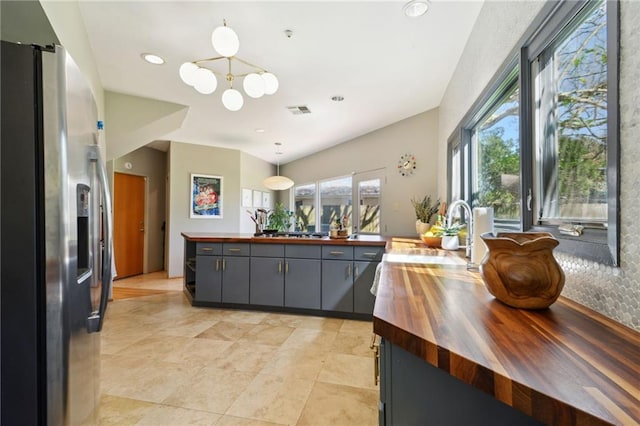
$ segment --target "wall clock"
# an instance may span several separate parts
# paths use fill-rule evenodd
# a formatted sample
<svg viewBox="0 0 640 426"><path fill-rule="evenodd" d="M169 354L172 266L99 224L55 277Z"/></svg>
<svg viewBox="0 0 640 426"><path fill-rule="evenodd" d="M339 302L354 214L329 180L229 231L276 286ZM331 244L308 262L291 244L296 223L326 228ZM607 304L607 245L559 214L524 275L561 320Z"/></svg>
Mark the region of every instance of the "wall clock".
<svg viewBox="0 0 640 426"><path fill-rule="evenodd" d="M416 159L414 155L410 154L404 154L399 159L397 168L400 175L405 176L409 176L415 171L416 167Z"/></svg>

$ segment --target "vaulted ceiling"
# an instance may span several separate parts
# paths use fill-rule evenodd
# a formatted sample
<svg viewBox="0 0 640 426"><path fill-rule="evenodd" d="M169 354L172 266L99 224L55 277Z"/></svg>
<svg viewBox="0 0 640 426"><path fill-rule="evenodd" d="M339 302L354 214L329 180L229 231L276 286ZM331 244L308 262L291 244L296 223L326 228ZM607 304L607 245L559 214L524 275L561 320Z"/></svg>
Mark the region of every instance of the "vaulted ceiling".
<svg viewBox="0 0 640 426"><path fill-rule="evenodd" d="M182 127L165 135L163 139L237 149L275 163L275 142L281 142L283 155L276 158L284 163L343 142L438 106L482 5L481 1L433 1L426 15L411 19L403 14L403 1L228 1L80 1L79 5L104 88L110 91L189 106ZM211 32L224 21L237 33L240 43L238 57L273 72L279 78L279 89L275 94L256 99L245 96L243 109L236 112L227 111L221 103L221 94L228 83L219 77L217 92L204 96L181 82L177 71L183 62L218 56L211 45ZM152 65L142 60L141 53L150 52L165 58L165 65ZM292 114L286 107L306 106L311 114ZM341 103L330 99L337 95L345 98ZM242 91L240 82L234 85Z"/></svg>

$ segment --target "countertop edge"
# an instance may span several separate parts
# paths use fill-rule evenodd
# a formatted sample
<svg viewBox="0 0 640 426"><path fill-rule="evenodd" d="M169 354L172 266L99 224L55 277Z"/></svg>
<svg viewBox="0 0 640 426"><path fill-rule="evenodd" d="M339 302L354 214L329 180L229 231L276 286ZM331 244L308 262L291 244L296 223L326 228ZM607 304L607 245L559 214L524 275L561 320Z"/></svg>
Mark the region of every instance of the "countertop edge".
<svg viewBox="0 0 640 426"><path fill-rule="evenodd" d="M439 369L544 423L563 424L635 424L639 422L637 409L629 405L638 400L639 389L633 387L634 380L630 375L640 367L636 360L639 356L633 356L626 368L627 376L621 377L618 370L605 384L600 377L593 377L589 371L602 362L605 367L624 355L606 355L611 350L629 351L639 347L639 333L561 295L550 315L562 320L575 319L575 323L561 325L562 329L572 329L574 334L587 341L607 335L621 341L627 341L628 347L612 349L595 345L584 353L582 347L575 347L578 342L569 342L554 349L564 353L563 358L572 363L570 375L583 369L583 376L571 376L579 382L588 398L583 404L563 398L564 389L557 393L528 379L527 373L519 374L509 369L493 368L481 358L471 359L456 349L455 335L441 336L442 323L434 322L424 327L425 322L433 321L428 314L428 306L415 317L411 307L401 307L407 303L411 305L420 304L425 296L415 289L432 284L436 287L447 287L447 283L440 278L450 271L453 275L464 273L462 267L458 270L434 267L440 271L427 278L416 275L416 265L404 264L395 264L394 268L402 268L404 272L386 273L384 263L380 285L387 290L379 293L373 315L373 325L374 333ZM517 310L518 321L528 321L532 327L539 327L542 334L546 334L543 321L538 321L536 311ZM553 331L549 331L549 339L554 340ZM483 298L478 304L487 303ZM486 293L487 300L493 297ZM394 282L399 278L405 282ZM557 370L562 364L555 364ZM455 321L447 316L447 321ZM610 372L603 371L607 377ZM590 335L590 329L596 330ZM508 351L508 347L499 350ZM487 310L493 309L486 305ZM628 395L617 400L622 395Z"/></svg>
<svg viewBox="0 0 640 426"><path fill-rule="evenodd" d="M280 237L257 237L250 234L215 234L197 233L181 232L182 237L189 241L200 242L245 243L270 244L308 244L331 245L366 246L387 246L390 238L378 236L368 236L362 235L355 239L351 238L347 239L332 239L328 237L318 238L302 238Z"/></svg>

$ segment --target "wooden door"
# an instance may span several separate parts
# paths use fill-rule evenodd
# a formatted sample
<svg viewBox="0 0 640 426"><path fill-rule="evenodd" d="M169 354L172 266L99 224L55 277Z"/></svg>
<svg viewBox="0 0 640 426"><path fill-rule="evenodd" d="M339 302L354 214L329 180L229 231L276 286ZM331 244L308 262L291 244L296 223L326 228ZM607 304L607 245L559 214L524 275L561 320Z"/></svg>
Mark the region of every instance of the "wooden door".
<svg viewBox="0 0 640 426"><path fill-rule="evenodd" d="M146 178L144 177L120 173L116 172L114 180L114 203L113 207L114 231L114 254L117 274L116 279L122 278L143 273L144 242L145 228L144 218L145 208L145 198Z"/></svg>

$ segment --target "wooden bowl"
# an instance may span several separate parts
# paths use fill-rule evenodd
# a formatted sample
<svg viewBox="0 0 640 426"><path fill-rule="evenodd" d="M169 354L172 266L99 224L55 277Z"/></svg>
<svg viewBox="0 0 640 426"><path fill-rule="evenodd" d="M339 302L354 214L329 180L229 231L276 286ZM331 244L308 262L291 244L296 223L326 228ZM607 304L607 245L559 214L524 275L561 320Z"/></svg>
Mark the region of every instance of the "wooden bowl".
<svg viewBox="0 0 640 426"><path fill-rule="evenodd" d="M489 292L500 301L511 307L529 309L542 309L546 308L556 301L563 289L565 278L563 271L551 252L560 243L550 233L542 232L515 232L513 233L498 233L496 237L491 233L482 234L481 237L487 246L488 250L480 266L481 275Z"/></svg>
<svg viewBox="0 0 640 426"><path fill-rule="evenodd" d="M421 238L424 243L429 247L436 248L440 248L441 246L442 237L430 236L421 235Z"/></svg>

